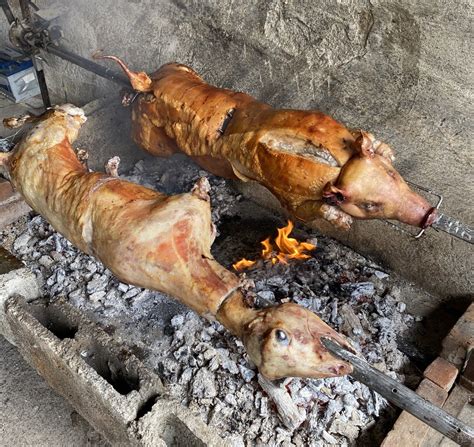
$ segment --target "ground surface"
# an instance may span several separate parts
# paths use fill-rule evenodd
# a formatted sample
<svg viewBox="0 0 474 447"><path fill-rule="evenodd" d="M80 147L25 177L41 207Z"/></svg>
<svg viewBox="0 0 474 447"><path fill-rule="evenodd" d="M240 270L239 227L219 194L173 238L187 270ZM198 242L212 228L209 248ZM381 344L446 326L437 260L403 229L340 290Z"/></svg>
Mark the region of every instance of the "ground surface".
<svg viewBox="0 0 474 447"><path fill-rule="evenodd" d="M24 360L17 349L0 336L0 446L16 447L37 446L57 447L61 446L76 447L105 445L101 438L73 408L60 396L53 392L47 384Z"/></svg>

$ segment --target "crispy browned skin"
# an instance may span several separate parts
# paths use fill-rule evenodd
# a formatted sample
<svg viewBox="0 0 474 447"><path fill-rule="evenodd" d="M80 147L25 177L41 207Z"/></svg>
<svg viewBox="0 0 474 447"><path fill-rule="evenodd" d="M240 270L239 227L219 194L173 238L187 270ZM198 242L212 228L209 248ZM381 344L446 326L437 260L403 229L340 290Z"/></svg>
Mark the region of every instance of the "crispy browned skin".
<svg viewBox="0 0 474 447"><path fill-rule="evenodd" d="M434 220L435 211L426 200L412 191L392 165L393 153L389 146L378 141L369 133L350 130L329 116L315 111L277 110L245 94L211 86L205 82L189 67L173 63L165 65L148 77L144 72L136 73L129 70L121 60L111 56L102 56L119 62L128 75L135 90L145 93L134 102L132 111L133 137L140 146L155 155L167 156L177 151L183 151L207 170L224 177L256 181L268 188L294 216L304 221L310 221L321 217L342 228L349 228L353 217L365 219L374 218L396 219L415 226L426 227Z"/></svg>
<svg viewBox="0 0 474 447"><path fill-rule="evenodd" d="M350 365L331 356L320 343L320 336L327 336L350 348L345 339L308 310L291 303L260 310L248 306L239 288L239 279L213 259L210 250L214 235L212 226L207 181L201 179L190 193L168 196L145 187L98 172L89 172L78 159L71 145L85 119L82 110L70 105L63 105L35 120L40 122L20 142L10 154L0 154L0 172L8 177L30 206L48 220L52 226L81 250L100 259L121 281L167 293L207 318L217 319L233 333L242 338L250 357L266 377L273 379L286 376L327 377L347 374L352 370ZM108 168L114 171L119 160L112 160ZM282 341L281 331L286 335Z"/></svg>

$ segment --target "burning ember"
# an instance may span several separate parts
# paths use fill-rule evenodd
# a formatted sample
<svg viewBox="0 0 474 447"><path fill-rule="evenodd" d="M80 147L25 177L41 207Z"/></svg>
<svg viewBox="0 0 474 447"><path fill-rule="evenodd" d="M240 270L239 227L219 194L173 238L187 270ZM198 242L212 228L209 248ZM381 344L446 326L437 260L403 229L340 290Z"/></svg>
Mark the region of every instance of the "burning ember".
<svg viewBox="0 0 474 447"><path fill-rule="evenodd" d="M274 246L272 243L270 237L267 238L261 242L263 249L261 253L262 260L270 260L273 265L279 263L287 264L290 259L298 259L302 260L310 258L310 256L307 252L314 250L317 246L307 242L299 242L294 238L289 237L294 227L293 221L288 220L288 225L282 228L277 228L278 234L274 241ZM255 265L257 261L243 258L243 259L233 264L233 268L238 271L242 271Z"/></svg>

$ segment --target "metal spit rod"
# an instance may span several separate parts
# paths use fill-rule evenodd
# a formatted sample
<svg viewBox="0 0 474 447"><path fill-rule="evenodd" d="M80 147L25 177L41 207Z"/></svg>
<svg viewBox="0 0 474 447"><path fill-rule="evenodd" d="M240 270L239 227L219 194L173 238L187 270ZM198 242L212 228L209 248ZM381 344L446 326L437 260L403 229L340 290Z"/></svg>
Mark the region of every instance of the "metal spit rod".
<svg viewBox="0 0 474 447"><path fill-rule="evenodd" d="M455 442L462 446L470 446L474 445L474 429L445 411L431 403L400 383L375 369L363 360L345 349L332 340L324 337L320 339L327 350L338 357L352 364L353 368L352 376L357 380L369 387L400 408L408 412Z"/></svg>
<svg viewBox="0 0 474 447"><path fill-rule="evenodd" d="M0 0L0 6L2 9L6 17L9 24L11 25L15 20L15 18L12 12L8 3L8 0Z"/></svg>
<svg viewBox="0 0 474 447"><path fill-rule="evenodd" d="M49 53L55 55L72 63L99 76L125 86L130 87L130 83L127 77L121 73L119 73L112 69L103 66L96 63L71 52L63 47L54 45L51 44L42 49Z"/></svg>

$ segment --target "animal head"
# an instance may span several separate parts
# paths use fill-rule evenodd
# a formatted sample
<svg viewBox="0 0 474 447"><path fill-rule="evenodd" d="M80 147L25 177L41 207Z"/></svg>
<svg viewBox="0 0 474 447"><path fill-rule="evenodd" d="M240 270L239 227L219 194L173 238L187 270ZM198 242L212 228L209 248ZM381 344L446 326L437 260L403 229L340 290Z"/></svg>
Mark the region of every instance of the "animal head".
<svg viewBox="0 0 474 447"><path fill-rule="evenodd" d="M288 377L322 378L346 375L352 371L352 366L348 363L335 357L327 351L321 342L321 337L329 337L352 351L354 350L343 337L327 325L314 313L292 302L259 310L257 316L245 325L242 335L243 342L246 346L248 354L264 376L271 380Z"/></svg>
<svg viewBox="0 0 474 447"><path fill-rule="evenodd" d="M432 206L422 197L411 190L398 172L393 168L391 153L387 153L375 146L373 137L362 131L360 135L355 141L353 145L355 153L342 168L336 181L325 186L323 196L327 203L338 206L346 213L356 218L369 219L377 218L388 219L394 219L408 224L424 228L428 226L433 222L436 212Z"/></svg>

